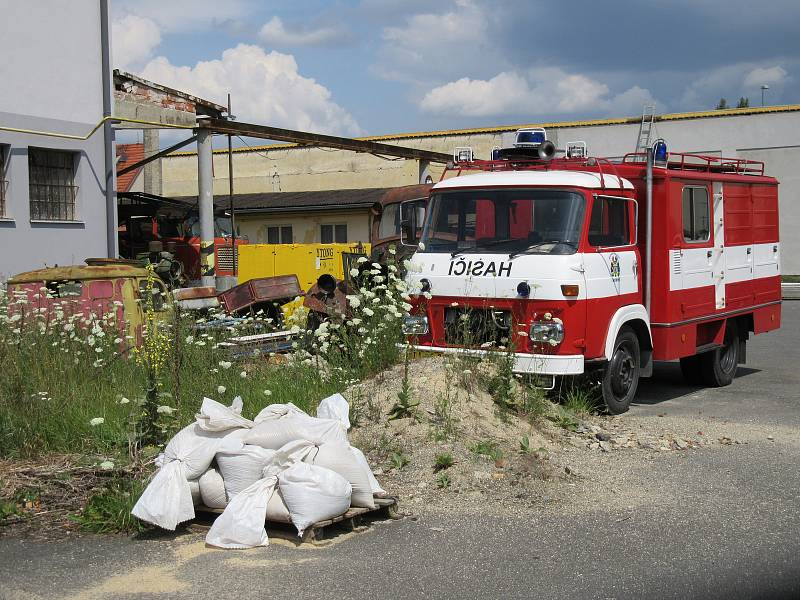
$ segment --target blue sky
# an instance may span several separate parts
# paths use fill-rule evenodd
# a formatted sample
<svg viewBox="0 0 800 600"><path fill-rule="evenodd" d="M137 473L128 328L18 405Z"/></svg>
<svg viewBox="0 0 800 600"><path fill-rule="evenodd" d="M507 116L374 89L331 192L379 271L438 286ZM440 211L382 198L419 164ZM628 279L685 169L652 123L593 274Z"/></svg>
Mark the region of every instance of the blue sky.
<svg viewBox="0 0 800 600"><path fill-rule="evenodd" d="M444 0L437 2L410 0L301 0L287 1L225 0L112 0L114 64L145 77L223 103L226 92L232 93L233 111L243 121L342 135L369 135L641 114L643 103L656 103L658 113L713 109L722 96L733 104L744 95L756 106L761 103L761 84L770 85L765 97L769 105L800 102L800 49L796 29L800 19L800 0L631 0L548 2L532 0Z"/></svg>

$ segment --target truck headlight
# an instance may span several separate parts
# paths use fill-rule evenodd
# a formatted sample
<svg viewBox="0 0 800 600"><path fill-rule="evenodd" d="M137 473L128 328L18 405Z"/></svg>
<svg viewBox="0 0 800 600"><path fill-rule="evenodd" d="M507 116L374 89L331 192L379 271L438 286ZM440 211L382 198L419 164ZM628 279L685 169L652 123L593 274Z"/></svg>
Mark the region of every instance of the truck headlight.
<svg viewBox="0 0 800 600"><path fill-rule="evenodd" d="M402 330L405 335L424 335L429 332L428 319L426 315L407 315L404 318Z"/></svg>
<svg viewBox="0 0 800 600"><path fill-rule="evenodd" d="M564 328L562 323L552 322L536 322L531 325L530 334L530 340L537 342L560 344L564 338Z"/></svg>

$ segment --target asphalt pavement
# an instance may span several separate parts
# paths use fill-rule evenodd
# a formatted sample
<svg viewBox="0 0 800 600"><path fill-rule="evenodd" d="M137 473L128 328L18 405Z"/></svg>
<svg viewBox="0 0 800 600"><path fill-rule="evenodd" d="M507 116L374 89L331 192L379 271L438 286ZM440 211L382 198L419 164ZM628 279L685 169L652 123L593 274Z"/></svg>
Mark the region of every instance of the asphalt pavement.
<svg viewBox="0 0 800 600"><path fill-rule="evenodd" d="M367 531L341 535L324 547L298 546L278 538L269 548L241 551L220 551L204 547L202 534L187 532L136 539L116 536L90 536L50 543L10 538L0 539L0 598L280 598L302 599L331 598L699 598L800 598L800 351L800 302L783 303L783 328L778 332L753 338L748 345L748 361L731 387L705 390L683 384L676 364L657 365L654 378L644 382L629 417L632 421L663 418L712 419L729 424L733 431L755 431L747 443L675 453L656 453L646 461L633 461L625 470L626 489L641 489L647 501L632 502L625 494L575 510L558 505L523 517L495 516L489 506L485 513L464 515L423 512L422 516L373 524Z"/></svg>

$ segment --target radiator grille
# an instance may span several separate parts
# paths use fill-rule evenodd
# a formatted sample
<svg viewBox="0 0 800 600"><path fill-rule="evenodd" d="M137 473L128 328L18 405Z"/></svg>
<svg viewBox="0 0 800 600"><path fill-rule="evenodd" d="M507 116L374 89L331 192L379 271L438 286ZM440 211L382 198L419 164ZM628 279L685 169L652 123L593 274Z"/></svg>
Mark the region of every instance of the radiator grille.
<svg viewBox="0 0 800 600"><path fill-rule="evenodd" d="M216 264L217 270L230 271L231 273L234 269L234 263L233 250L231 246L216 246ZM238 247L237 250L237 260L238 258Z"/></svg>
<svg viewBox="0 0 800 600"><path fill-rule="evenodd" d="M506 346L511 334L512 317L510 311L490 309L458 308L449 307L445 311L445 340L448 345L471 347L477 347L489 343L495 346Z"/></svg>

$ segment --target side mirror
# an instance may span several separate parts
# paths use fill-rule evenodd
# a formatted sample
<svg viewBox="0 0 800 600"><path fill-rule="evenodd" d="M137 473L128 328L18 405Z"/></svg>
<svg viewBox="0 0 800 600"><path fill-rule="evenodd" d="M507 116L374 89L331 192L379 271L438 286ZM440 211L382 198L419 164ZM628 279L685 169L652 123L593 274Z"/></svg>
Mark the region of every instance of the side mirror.
<svg viewBox="0 0 800 600"><path fill-rule="evenodd" d="M413 200L400 203L400 229L401 245L406 246L413 247L417 246L416 234L417 230L417 212L415 209Z"/></svg>

